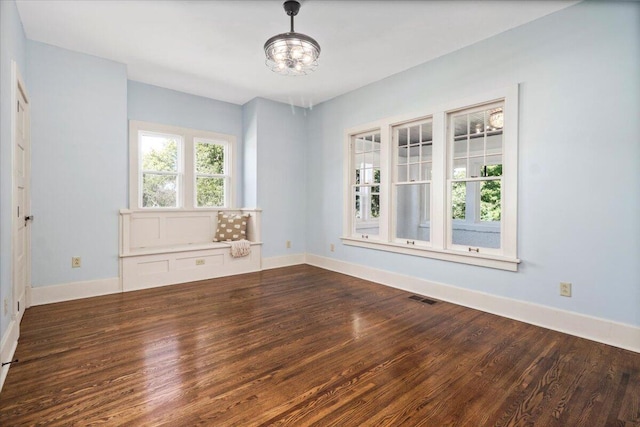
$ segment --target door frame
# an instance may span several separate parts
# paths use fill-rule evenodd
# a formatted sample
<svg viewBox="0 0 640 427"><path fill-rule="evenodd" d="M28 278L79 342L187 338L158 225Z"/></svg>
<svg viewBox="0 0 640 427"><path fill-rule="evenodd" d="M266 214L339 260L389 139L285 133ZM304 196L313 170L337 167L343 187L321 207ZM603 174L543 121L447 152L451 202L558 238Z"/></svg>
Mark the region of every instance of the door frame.
<svg viewBox="0 0 640 427"><path fill-rule="evenodd" d="M24 249L26 258L25 267L25 287L21 296L17 287L16 270L16 221L24 221L25 215L30 215L31 195L31 142L30 119L30 99L23 79L16 62L12 60L11 67L11 182L12 199L11 246L12 308L10 312L19 325L26 308L30 307L31 271L31 225L27 226L25 230L27 243ZM15 149L17 134L17 113L16 108L19 94L20 90L27 106L28 118L28 131L29 147L25 164L26 186L28 190L26 206L19 216L14 216L18 206L15 188Z"/></svg>

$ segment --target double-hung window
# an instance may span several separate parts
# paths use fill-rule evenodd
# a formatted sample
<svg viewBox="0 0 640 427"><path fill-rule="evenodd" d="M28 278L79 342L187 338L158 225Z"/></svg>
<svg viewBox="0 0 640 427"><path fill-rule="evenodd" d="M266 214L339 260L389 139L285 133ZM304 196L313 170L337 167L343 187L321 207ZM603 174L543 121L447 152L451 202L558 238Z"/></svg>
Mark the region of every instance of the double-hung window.
<svg viewBox="0 0 640 427"><path fill-rule="evenodd" d="M139 153L139 181L141 188L138 201L141 207L176 208L181 195L180 191L183 178L182 164L183 138L177 135L158 133L141 130L138 135Z"/></svg>
<svg viewBox="0 0 640 427"><path fill-rule="evenodd" d="M375 238L379 235L380 201L381 159L380 144L381 136L379 131L371 131L352 136L350 143L352 155L350 177L351 204L353 208L353 232L364 239Z"/></svg>
<svg viewBox="0 0 640 427"><path fill-rule="evenodd" d="M343 242L349 245L515 271L518 265L516 237L517 229L517 182L518 88L516 86L426 109L418 114L379 120L346 131L345 198L345 220Z"/></svg>
<svg viewBox="0 0 640 427"><path fill-rule="evenodd" d="M395 220L394 226L395 236L395 241L405 242L410 245L423 244L430 241L431 191L431 180L433 160L433 142L432 119L425 119L393 127L393 144L395 149L394 164L395 181L393 186L395 211L393 216Z"/></svg>
<svg viewBox="0 0 640 427"><path fill-rule="evenodd" d="M449 246L454 249L488 253L500 253L501 245L501 235L503 164L502 154L504 118L503 102L485 105L449 114L448 139L449 159L448 166L448 184L451 215L448 216Z"/></svg>
<svg viewBox="0 0 640 427"><path fill-rule="evenodd" d="M144 122L130 121L130 208L135 209L163 209L226 208L231 207L234 192L233 183L233 154L235 143L235 136Z"/></svg>

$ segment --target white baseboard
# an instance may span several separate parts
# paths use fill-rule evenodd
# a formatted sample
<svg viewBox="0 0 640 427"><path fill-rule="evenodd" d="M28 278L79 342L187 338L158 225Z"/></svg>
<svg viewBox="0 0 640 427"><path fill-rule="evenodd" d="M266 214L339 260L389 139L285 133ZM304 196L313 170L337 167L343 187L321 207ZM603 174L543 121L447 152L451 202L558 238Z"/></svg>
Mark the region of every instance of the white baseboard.
<svg viewBox="0 0 640 427"><path fill-rule="evenodd" d="M277 268L303 264L305 263L305 254L304 253L300 254L297 254L265 258L262 259L262 270L272 269Z"/></svg>
<svg viewBox="0 0 640 427"><path fill-rule="evenodd" d="M635 326L528 302L503 297L409 276L315 255L306 254L306 263L312 265L411 292L509 318L587 339L640 353L640 327Z"/></svg>
<svg viewBox="0 0 640 427"><path fill-rule="evenodd" d="M80 299L123 292L122 291L120 280L118 277L88 281L76 282L49 286L33 287L29 290L31 306L42 305L52 303Z"/></svg>
<svg viewBox="0 0 640 427"><path fill-rule="evenodd" d="M12 320L4 334L0 342L0 362L7 362L13 359L17 347L19 335L19 324L16 320ZM6 365L0 369L0 393L1 391L11 365Z"/></svg>

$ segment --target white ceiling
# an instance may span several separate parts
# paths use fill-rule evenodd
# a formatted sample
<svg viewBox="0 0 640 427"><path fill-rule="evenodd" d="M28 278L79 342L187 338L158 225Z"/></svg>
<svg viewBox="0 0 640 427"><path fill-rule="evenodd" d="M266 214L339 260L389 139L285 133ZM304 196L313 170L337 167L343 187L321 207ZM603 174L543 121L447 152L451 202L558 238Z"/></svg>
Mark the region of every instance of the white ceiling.
<svg viewBox="0 0 640 427"><path fill-rule="evenodd" d="M295 21L295 29L316 39L322 47L319 70L308 76L288 77L274 74L264 64L263 44L270 36L288 31L289 20L282 7L283 0L246 1L18 0L17 4L27 38L127 64L129 79L242 105L257 96L305 107L314 105L577 3L573 0L549 1L363 1L305 0Z"/></svg>

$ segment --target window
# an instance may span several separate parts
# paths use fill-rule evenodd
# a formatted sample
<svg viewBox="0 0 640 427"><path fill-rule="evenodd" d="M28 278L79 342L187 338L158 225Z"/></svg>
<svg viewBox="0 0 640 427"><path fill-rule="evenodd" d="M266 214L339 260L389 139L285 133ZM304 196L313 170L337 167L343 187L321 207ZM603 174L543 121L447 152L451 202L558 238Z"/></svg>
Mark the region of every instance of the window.
<svg viewBox="0 0 640 427"><path fill-rule="evenodd" d="M353 158L351 162L353 166L351 170L351 190L354 222L354 232L364 238L376 237L379 233L380 195L380 181L381 177L380 164L380 131L375 131L352 136L351 142Z"/></svg>
<svg viewBox="0 0 640 427"><path fill-rule="evenodd" d="M431 181L433 158L433 143L432 120L428 119L393 127L393 144L396 149L394 159L396 178L394 183L395 227L395 239L412 245L430 242Z"/></svg>
<svg viewBox="0 0 640 427"><path fill-rule="evenodd" d="M230 186L229 164L227 160L228 144L211 140L195 139L195 173L196 207L218 207L225 206L226 194Z"/></svg>
<svg viewBox="0 0 640 427"><path fill-rule="evenodd" d="M165 209L220 208L230 207L233 199L233 166L232 159L235 140L233 136L143 122L130 121L130 208L135 209Z"/></svg>
<svg viewBox="0 0 640 427"><path fill-rule="evenodd" d="M501 248L502 177L503 111L503 102L491 105L486 105L449 114L448 119L448 149L450 153L448 165L448 180L450 208L450 220L448 225L449 247L473 252L498 253Z"/></svg>
<svg viewBox="0 0 640 427"><path fill-rule="evenodd" d="M142 188L140 205L145 208L156 207L165 208L178 206L180 184L182 180L181 164L183 141L181 137L177 135L159 134L142 131L139 134L140 172Z"/></svg>
<svg viewBox="0 0 640 427"><path fill-rule="evenodd" d="M517 154L518 88L513 87L434 107L417 115L376 121L347 131L345 175L345 220L343 242L350 245L515 271L518 265L516 240L517 226Z"/></svg>

